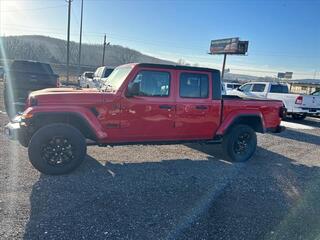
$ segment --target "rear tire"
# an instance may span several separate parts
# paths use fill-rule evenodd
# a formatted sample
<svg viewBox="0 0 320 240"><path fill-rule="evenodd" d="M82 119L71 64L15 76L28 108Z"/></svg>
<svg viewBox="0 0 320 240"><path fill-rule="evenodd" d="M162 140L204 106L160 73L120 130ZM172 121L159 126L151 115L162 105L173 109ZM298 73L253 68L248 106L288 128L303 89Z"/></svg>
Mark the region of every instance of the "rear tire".
<svg viewBox="0 0 320 240"><path fill-rule="evenodd" d="M292 118L295 120L301 120L305 119L307 115L305 114L292 114Z"/></svg>
<svg viewBox="0 0 320 240"><path fill-rule="evenodd" d="M222 146L227 160L237 162L244 162L250 159L256 150L257 142L257 137L255 131L250 127L246 125L240 124L232 127L228 132L223 138Z"/></svg>
<svg viewBox="0 0 320 240"><path fill-rule="evenodd" d="M78 167L82 162L86 154L87 147L85 139L80 131L72 126L67 124L58 123L48 125L41 128L33 135L30 141L28 151L30 161L33 166L42 173L50 175L59 175L69 173Z"/></svg>

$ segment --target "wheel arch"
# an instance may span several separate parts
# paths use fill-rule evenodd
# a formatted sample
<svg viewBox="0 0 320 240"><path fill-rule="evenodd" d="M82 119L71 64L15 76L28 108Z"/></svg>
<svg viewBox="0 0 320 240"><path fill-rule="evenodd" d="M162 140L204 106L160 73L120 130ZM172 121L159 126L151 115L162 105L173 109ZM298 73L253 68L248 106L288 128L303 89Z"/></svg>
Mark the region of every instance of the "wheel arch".
<svg viewBox="0 0 320 240"><path fill-rule="evenodd" d="M80 131L85 137L95 141L98 139L97 135L94 130L88 122L81 114L73 112L37 112L39 113L35 113L33 117L32 116L31 124L33 128L34 132L35 132L42 127L48 125L48 124L59 123L63 123L68 124L74 127Z"/></svg>
<svg viewBox="0 0 320 240"><path fill-rule="evenodd" d="M218 135L222 135L227 133L231 130L233 126L240 124L243 124L251 127L256 132L263 133L267 132L266 131L263 118L261 115L262 114L258 114L252 113L254 114L244 114L238 115L234 117L231 119L225 121L225 124L220 127L217 132Z"/></svg>

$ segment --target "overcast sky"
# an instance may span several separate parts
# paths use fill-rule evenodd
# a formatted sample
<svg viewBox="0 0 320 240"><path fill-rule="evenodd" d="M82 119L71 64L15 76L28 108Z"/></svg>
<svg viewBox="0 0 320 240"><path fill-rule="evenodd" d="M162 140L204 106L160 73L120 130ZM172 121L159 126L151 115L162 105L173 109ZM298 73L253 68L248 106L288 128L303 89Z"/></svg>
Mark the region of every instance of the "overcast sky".
<svg viewBox="0 0 320 240"><path fill-rule="evenodd" d="M294 71L294 78L306 78L320 77L320 0L308 1L274 1L270 0L266 1L204 1L198 0L174 1L154 0L134 1L84 0L84 15L83 40L87 43L101 43L105 32L111 44L117 44L129 47L150 55L175 61L181 58L192 64L220 68L222 64L222 56L212 56L208 55L210 40L229 37L239 37L243 40L249 40L249 47L248 56L229 56L227 60L227 67L234 73L240 73L264 76L275 76L277 71ZM14 35L37 34L66 39L67 15L67 4L65 0L0 0L0 35ZM73 0L72 4L71 25L71 38L75 41L79 41L80 4L81 0Z"/></svg>

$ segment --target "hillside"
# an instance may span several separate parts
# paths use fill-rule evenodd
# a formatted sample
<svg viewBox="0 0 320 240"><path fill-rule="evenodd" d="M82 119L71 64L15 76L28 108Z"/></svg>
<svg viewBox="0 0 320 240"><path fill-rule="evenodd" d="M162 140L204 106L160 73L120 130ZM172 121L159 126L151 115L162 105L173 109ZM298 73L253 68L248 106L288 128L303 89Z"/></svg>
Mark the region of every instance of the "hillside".
<svg viewBox="0 0 320 240"><path fill-rule="evenodd" d="M39 61L60 64L64 64L66 61L66 41L60 39L36 35L26 35L24 36L14 36L2 37L3 45L8 59L23 59ZM116 66L130 62L166 63L171 65L173 62L168 61L145 55L135 50L116 45L106 46L105 64L109 66ZM84 65L97 67L101 65L102 59L103 46L95 44L82 44L82 64ZM78 50L79 46L78 43L70 42L70 64L76 65L78 61ZM0 51L0 59L4 58Z"/></svg>

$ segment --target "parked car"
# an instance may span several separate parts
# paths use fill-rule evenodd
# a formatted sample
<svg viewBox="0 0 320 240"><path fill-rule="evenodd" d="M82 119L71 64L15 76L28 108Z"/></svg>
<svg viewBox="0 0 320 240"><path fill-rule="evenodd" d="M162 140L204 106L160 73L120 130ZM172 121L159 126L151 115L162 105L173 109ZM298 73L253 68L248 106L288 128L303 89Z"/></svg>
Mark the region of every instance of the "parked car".
<svg viewBox="0 0 320 240"><path fill-rule="evenodd" d="M320 96L320 90L314 92L310 95L316 96Z"/></svg>
<svg viewBox="0 0 320 240"><path fill-rule="evenodd" d="M286 108L287 110L287 115L291 116L295 119L300 120L304 119L308 114L320 114L320 96L316 96L316 97L309 95L293 94L289 93L289 89L287 85L278 83L270 82L251 82L243 85L239 88L229 92L229 95L236 95L242 97L258 98L269 99L281 100Z"/></svg>
<svg viewBox="0 0 320 240"><path fill-rule="evenodd" d="M11 120L19 113L24 111L25 107L26 100L30 92L46 88L55 87L59 87L59 80L58 75L54 74L53 70L49 64L39 62L31 61L17 60L12 62L8 69L6 69L4 76L4 98L5 108L8 115Z"/></svg>
<svg viewBox="0 0 320 240"><path fill-rule="evenodd" d="M28 98L28 107L21 116L20 122L8 124L5 129L7 135L13 139L18 139L22 145L28 147L29 158L34 167L44 174L62 174L70 172L80 165L86 154L86 139L90 139L92 143L101 146L132 144L164 144L192 142L207 143L221 143L227 160L240 162L248 160L254 154L257 143L256 132L266 133L266 131L279 132L284 129L280 126L281 118L285 110L281 101L271 100L244 100L237 97L228 96L222 97L221 92L220 71L212 69L196 67L150 64L127 64L116 68L108 78L108 87L103 91L84 89L47 89L34 92Z"/></svg>
<svg viewBox="0 0 320 240"><path fill-rule="evenodd" d="M320 97L320 90L318 90L314 92L310 95L317 97ZM317 114L311 114L312 116L317 115L315 116L320 116L320 113L315 113Z"/></svg>
<svg viewBox="0 0 320 240"><path fill-rule="evenodd" d="M230 91L238 88L243 84L238 83L234 83L227 82L223 83L223 86L225 90L226 94L230 93L228 92Z"/></svg>
<svg viewBox="0 0 320 240"><path fill-rule="evenodd" d="M99 87L99 86L95 80L93 80L93 76L94 72L89 72L87 71L80 75L79 80L79 86L83 88L95 88Z"/></svg>
<svg viewBox="0 0 320 240"><path fill-rule="evenodd" d="M97 86L100 88L105 85L106 81L108 77L112 72L115 69L105 66L104 66L97 68L97 69L94 73L93 77L93 81L96 82Z"/></svg>

